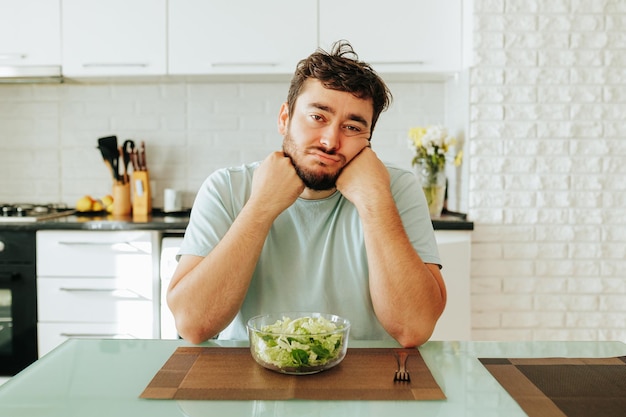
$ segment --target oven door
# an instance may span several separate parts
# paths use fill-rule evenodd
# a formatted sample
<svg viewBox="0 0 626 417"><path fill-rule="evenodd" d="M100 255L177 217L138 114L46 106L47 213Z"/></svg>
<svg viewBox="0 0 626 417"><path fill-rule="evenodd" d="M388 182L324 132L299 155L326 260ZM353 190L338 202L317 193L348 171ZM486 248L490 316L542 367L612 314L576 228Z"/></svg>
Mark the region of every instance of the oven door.
<svg viewBox="0 0 626 417"><path fill-rule="evenodd" d="M12 335L13 322L11 309L12 301L11 291L7 289L0 289L0 356L7 356L11 354L13 349L12 345L13 333Z"/></svg>
<svg viewBox="0 0 626 417"><path fill-rule="evenodd" d="M0 270L0 376L12 376L19 372L37 359L36 304L36 273L34 265L1 265Z"/></svg>
<svg viewBox="0 0 626 417"><path fill-rule="evenodd" d="M35 231L9 230L0 230L0 376L12 376L19 372L37 359L37 305L36 282L36 238Z"/></svg>

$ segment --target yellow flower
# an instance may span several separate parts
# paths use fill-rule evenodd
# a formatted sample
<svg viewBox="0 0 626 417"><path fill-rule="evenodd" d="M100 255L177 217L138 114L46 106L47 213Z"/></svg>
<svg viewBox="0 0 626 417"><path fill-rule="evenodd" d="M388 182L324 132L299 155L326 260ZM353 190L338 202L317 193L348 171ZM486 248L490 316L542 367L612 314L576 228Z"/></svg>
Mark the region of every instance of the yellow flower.
<svg viewBox="0 0 626 417"><path fill-rule="evenodd" d="M456 139L448 135L448 131L445 127L438 125L430 125L425 127L421 126L410 128L408 133L410 148L414 150L415 154L411 164L414 165L421 163L428 164L434 172L444 169L446 161L447 154L456 143ZM460 151L455 158L455 163L458 167L462 160L462 154Z"/></svg>
<svg viewBox="0 0 626 417"><path fill-rule="evenodd" d="M427 129L423 127L414 127L416 128L411 128L409 131L409 137L412 141L414 146L417 147L421 147L422 145L422 139L423 137L426 133Z"/></svg>

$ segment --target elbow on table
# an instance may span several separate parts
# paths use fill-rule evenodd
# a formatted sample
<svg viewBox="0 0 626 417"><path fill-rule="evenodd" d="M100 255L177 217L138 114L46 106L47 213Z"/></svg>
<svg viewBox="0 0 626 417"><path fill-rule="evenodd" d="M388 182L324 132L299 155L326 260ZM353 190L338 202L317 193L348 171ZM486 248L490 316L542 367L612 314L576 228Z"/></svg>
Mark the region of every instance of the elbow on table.
<svg viewBox="0 0 626 417"><path fill-rule="evenodd" d="M434 332L438 319L441 315L443 308L440 310L436 316L428 320L424 320L414 321L409 324L406 324L402 327L396 328L393 335L397 342L405 348L411 348L421 346L429 340Z"/></svg>
<svg viewBox="0 0 626 417"><path fill-rule="evenodd" d="M434 327L429 331L425 330L415 331L407 331L402 333L395 337L396 341L404 348L413 348L418 347L422 345L428 341L434 331Z"/></svg>
<svg viewBox="0 0 626 417"><path fill-rule="evenodd" d="M189 325L185 325L182 320L176 320L176 327L178 335L185 340L193 344L199 344L204 342L208 340L215 335L205 329L193 324Z"/></svg>

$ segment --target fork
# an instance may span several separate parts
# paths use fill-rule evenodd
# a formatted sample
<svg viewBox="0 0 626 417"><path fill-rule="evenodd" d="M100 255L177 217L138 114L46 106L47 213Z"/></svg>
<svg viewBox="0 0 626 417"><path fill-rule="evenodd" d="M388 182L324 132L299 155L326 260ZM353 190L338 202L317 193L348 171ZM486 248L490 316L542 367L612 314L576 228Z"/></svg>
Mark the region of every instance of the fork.
<svg viewBox="0 0 626 417"><path fill-rule="evenodd" d="M395 373L394 377L394 381L399 382L410 382L410 376L409 372L406 367L406 362L408 357L408 353L404 351L397 352L396 358L398 363L398 369Z"/></svg>

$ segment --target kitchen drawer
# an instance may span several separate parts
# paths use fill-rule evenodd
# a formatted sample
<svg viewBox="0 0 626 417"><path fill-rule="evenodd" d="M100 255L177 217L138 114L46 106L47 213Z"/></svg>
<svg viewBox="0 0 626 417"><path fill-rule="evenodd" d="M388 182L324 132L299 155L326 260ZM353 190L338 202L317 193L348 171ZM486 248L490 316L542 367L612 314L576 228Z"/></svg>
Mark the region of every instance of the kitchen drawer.
<svg viewBox="0 0 626 417"><path fill-rule="evenodd" d="M148 330L152 329L153 323L153 309L151 282L143 288L123 279L99 278L78 279L74 278L49 278L37 280L38 314L38 322L84 322L111 323L122 322L131 324L142 323Z"/></svg>
<svg viewBox="0 0 626 417"><path fill-rule="evenodd" d="M37 276L42 277L87 277L152 276L152 242L156 232L143 231L37 231Z"/></svg>
<svg viewBox="0 0 626 417"><path fill-rule="evenodd" d="M150 326L141 326L136 324L118 323L39 323L37 328L38 332L38 356L41 357L62 343L69 338L122 339L148 339L153 338Z"/></svg>

